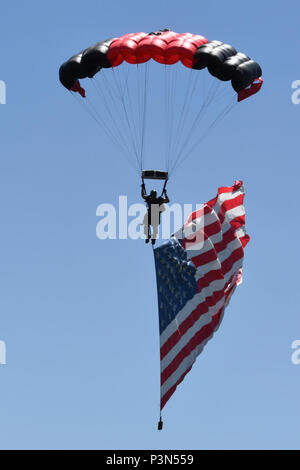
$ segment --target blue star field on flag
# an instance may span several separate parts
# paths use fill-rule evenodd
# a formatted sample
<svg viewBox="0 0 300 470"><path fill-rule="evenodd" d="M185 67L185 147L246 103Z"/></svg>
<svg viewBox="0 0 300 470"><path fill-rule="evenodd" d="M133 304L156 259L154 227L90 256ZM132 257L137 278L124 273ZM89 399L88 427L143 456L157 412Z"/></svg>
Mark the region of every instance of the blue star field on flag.
<svg viewBox="0 0 300 470"><path fill-rule="evenodd" d="M184 306L188 300L192 299L197 292L197 284L195 278L196 269L193 263L187 259L186 253L183 247L174 237L170 239L154 250L155 261L157 281L158 299L160 328L160 334L164 330L171 321L175 318L177 314Z"/></svg>

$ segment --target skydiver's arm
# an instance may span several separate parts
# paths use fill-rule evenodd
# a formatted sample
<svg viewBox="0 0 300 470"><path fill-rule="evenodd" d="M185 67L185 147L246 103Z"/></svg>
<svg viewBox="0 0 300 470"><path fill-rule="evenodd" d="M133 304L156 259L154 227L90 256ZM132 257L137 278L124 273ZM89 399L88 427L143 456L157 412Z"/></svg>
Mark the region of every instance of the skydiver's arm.
<svg viewBox="0 0 300 470"><path fill-rule="evenodd" d="M170 201L168 196L166 192L166 191L165 189L163 193L165 196L166 197L162 198L162 202L165 203L169 203Z"/></svg>
<svg viewBox="0 0 300 470"><path fill-rule="evenodd" d="M146 199L147 195L145 185L146 184L142 183L141 188L141 197L144 199Z"/></svg>

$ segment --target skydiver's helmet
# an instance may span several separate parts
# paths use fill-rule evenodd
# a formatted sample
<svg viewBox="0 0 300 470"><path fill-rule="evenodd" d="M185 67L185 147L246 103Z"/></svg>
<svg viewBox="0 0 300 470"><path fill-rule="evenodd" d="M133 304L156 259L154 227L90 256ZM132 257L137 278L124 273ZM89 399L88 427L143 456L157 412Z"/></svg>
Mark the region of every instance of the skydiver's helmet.
<svg viewBox="0 0 300 470"><path fill-rule="evenodd" d="M154 190L153 189L150 193L150 197L154 199L158 198L157 197L157 192Z"/></svg>

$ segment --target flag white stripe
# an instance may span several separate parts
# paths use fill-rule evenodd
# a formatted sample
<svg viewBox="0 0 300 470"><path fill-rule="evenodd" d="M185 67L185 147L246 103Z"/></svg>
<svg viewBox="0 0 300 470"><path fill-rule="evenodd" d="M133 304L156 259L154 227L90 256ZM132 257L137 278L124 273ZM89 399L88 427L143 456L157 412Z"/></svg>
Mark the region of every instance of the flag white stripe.
<svg viewBox="0 0 300 470"><path fill-rule="evenodd" d="M161 347L163 346L170 336L178 330L178 326L196 309L200 303L204 303L216 290L212 290L210 286L214 283L216 283L219 281L213 281L210 285L204 288L191 299L187 302L185 306L180 310L176 316L176 318L172 320L166 328L160 335L160 343ZM225 287L230 278L236 271L242 267L242 259L236 261L229 272L224 276L224 280L220 280L220 282L216 285L220 286L220 290ZM188 333L188 330L184 336Z"/></svg>
<svg viewBox="0 0 300 470"><path fill-rule="evenodd" d="M200 224L200 234L198 239L197 236L197 231L193 231L193 237L197 239L194 245L193 238L189 241L187 236L187 239L185 230L183 230L183 236L186 240L193 248L188 247L186 250L189 255L190 252L194 254L197 250L201 254L207 251L206 244L208 240L203 241L203 224ZM232 229L230 224L226 219L222 225L222 229L215 234L214 234L209 237L210 241L214 244L221 242L223 237L222 237L227 231ZM226 213L226 218L228 213L231 213L232 216L231 219L245 215L244 208L243 206L239 206L236 208L232 209ZM246 234L245 228L244 226L244 231L243 235L237 235L238 239ZM218 215L214 214L213 222L212 223L217 221L217 216ZM238 229L242 231L242 228ZM187 235L190 233L189 231Z"/></svg>
<svg viewBox="0 0 300 470"><path fill-rule="evenodd" d="M225 295L213 306L208 308L208 310L205 314L201 315L199 319L194 323L192 327L187 330L187 331L173 347L168 353L161 361L161 371L167 368L184 347L188 344L195 334L212 321L212 317L217 314L224 304L225 302Z"/></svg>
<svg viewBox="0 0 300 470"><path fill-rule="evenodd" d="M176 369L161 386L161 396L163 397L169 390L169 389L175 385L187 369L188 369L194 364L197 357L202 351L209 340L210 340L222 321L223 317L221 313L219 322L216 326L214 330L211 335L206 338L198 345L193 349L189 355L184 358Z"/></svg>

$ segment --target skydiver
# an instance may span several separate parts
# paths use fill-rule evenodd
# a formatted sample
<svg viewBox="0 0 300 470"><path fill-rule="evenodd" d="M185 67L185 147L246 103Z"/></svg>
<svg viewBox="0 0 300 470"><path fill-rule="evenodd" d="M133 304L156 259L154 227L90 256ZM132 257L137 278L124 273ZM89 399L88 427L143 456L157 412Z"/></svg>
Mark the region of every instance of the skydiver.
<svg viewBox="0 0 300 470"><path fill-rule="evenodd" d="M147 212L145 215L143 224L144 226L144 231L146 238L145 242L149 244L150 237L153 246L155 244L158 232L158 228L160 224L160 218L161 212L165 211L164 203L169 203L169 198L167 195L166 189L164 188L161 196L157 197L157 192L154 190L151 191L149 195L147 195L145 185L146 184L142 183L141 188L142 188L141 193L142 198L144 199L147 205ZM152 227L152 237L151 234L151 225Z"/></svg>

